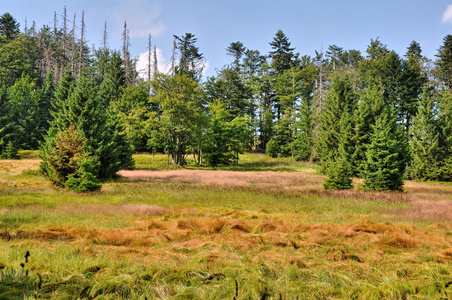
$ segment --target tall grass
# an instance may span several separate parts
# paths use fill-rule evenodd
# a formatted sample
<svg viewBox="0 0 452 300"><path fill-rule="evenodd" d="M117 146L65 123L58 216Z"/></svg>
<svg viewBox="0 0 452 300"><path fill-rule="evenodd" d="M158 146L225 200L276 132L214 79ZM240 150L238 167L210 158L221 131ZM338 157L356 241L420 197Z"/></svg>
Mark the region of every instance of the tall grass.
<svg viewBox="0 0 452 300"><path fill-rule="evenodd" d="M36 298L73 299L378 299L447 299L452 297L452 248L451 221L425 209L438 203L443 211L448 208L451 197L447 185L438 191L435 184L425 184L425 190L415 183L412 188L408 183L406 193L326 192L314 187L305 188L252 184L240 186L196 183L118 180L104 184L103 191L90 194L80 194L52 188L36 173L23 171L36 169L32 162L28 165L0 161L0 299L29 299ZM319 180L312 172L303 172L304 176L314 176L312 180L300 179L297 184L311 185ZM288 169L299 170L309 166L287 161ZM262 168L277 170L278 166L263 163ZM30 255L25 264L25 255L28 251ZM257 163L254 155L251 163Z"/></svg>

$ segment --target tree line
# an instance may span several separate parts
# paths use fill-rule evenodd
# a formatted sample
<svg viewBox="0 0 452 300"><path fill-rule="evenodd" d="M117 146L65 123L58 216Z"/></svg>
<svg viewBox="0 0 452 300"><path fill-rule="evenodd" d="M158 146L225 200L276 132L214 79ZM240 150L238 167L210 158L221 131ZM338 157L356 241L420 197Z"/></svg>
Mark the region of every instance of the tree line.
<svg viewBox="0 0 452 300"><path fill-rule="evenodd" d="M452 162L450 155L452 148L452 35L446 35L434 60L424 57L419 44L413 40L402 57L378 39L371 39L365 53L332 45L312 56L297 53L282 30L278 30L270 42L271 52L264 53L246 48L240 41L233 42L225 49L232 61L217 71L214 76L203 78L204 56L196 44L198 39L191 33L175 36L169 73L158 71L155 46L149 36L148 63L142 77L129 51L128 23L124 23L122 51L110 49L107 42L107 23L104 29L104 39L101 47L90 49L87 45L83 13L79 25L76 16L70 23L64 9L62 21L55 14L53 27L45 26L38 30L34 25L20 33L18 22L7 12L0 17L0 157L15 158L19 149L41 149L42 170L55 184L81 190L99 189L99 180L110 178L121 168L133 167L132 152L165 152L172 163L182 165L190 158L194 163L214 166L232 164L238 162L238 154L246 150L262 151L273 157L295 157L298 161L315 161L326 175L325 188L343 189L351 187L353 177L364 177L364 187L373 190L401 190L405 179L452 181Z"/></svg>

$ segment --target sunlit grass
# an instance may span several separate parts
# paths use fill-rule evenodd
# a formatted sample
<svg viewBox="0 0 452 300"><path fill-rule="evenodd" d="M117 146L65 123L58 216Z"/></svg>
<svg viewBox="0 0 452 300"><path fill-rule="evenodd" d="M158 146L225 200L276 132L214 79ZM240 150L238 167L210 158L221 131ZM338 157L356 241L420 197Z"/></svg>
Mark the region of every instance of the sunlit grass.
<svg viewBox="0 0 452 300"><path fill-rule="evenodd" d="M209 167L204 165L199 166L195 163L192 157L187 156L184 168L189 169L218 170L245 171L296 171L304 169L315 169L315 165L311 163L301 162L296 162L294 158L290 157L286 158L272 158L260 153L245 153L239 155L239 163L228 166ZM135 161L135 165L136 169L150 169L154 170L175 169L181 169L181 167L172 164L169 158L169 162L166 154L159 153L154 155L145 153L135 154L133 157Z"/></svg>
<svg viewBox="0 0 452 300"><path fill-rule="evenodd" d="M452 224L448 218L452 195L450 186L433 183L408 183L405 193L375 193L358 191L322 191L321 178L310 164L297 163L291 159L271 159L255 153L241 156L240 171L290 171L286 173L264 173L246 185L232 185L142 180L132 181L121 179L105 183L101 192L80 194L52 187L37 171L38 163L31 161L0 161L0 298L9 299L40 298L69 299L235 299L367 299L447 299L452 297L452 233ZM135 155L135 160L145 169L151 168L148 155ZM267 180L273 176L284 178L286 184L261 184L258 180ZM166 164L164 155L158 158ZM27 250L30 254L25 263Z"/></svg>

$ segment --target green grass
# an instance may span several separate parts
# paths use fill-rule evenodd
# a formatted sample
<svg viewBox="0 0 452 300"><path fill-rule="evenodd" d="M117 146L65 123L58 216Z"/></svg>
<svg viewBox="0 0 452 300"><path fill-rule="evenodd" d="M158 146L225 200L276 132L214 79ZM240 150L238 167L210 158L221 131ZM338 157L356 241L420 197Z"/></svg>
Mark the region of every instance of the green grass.
<svg viewBox="0 0 452 300"><path fill-rule="evenodd" d="M190 155L186 158L186 162L183 168L190 169L217 170L244 171L297 171L305 169L311 169L316 168L314 164L303 162L296 162L294 158L290 157L286 158L271 158L264 154L256 153L244 153L239 156L239 163L228 166L209 167L204 165L200 166L194 163L193 159ZM182 167L172 164L165 154L156 154L153 159L152 154L142 153L140 154L135 154L133 157L135 161L135 169L142 169L159 170L170 169L182 169Z"/></svg>
<svg viewBox="0 0 452 300"><path fill-rule="evenodd" d="M39 159L39 150L19 150L18 153L19 158L22 159Z"/></svg>
<svg viewBox="0 0 452 300"><path fill-rule="evenodd" d="M421 222L413 221L406 212L411 210L420 196L434 204L436 200L451 201L452 197L447 185L436 193L435 184L425 183L425 192L409 187L406 193L322 192L318 176L312 181L319 186L300 190L292 186L285 187L252 185L244 186L229 186L194 183L115 180L104 184L101 192L81 194L53 188L36 172L37 164L33 162L0 162L0 299L235 299L347 299L447 299L452 297L452 222L432 217ZM287 171L305 176L316 176L312 165L296 162L291 159L271 159L259 154L242 155L237 170L253 172L260 171ZM147 155L134 155L138 167L148 169L154 168ZM28 250L31 256L24 262ZM235 170L232 166L220 169Z"/></svg>

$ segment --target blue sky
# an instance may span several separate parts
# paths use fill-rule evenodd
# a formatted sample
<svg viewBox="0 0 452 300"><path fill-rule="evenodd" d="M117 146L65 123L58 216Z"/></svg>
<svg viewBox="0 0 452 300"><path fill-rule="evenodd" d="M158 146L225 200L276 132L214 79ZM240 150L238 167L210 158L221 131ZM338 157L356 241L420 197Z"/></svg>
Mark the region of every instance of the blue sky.
<svg viewBox="0 0 452 300"><path fill-rule="evenodd" d="M298 52L303 55L314 55L316 50L325 49L330 45L335 44L346 49L366 50L371 38L376 38L401 55L405 53L407 47L412 40L419 42L425 56L433 59L445 35L452 34L452 1L436 0L381 0L377 1L355 0L334 1L330 0L283 0L275 1L253 0L190 0L90 0L11 0L2 2L0 13L10 12L24 28L25 17L30 27L34 19L39 29L44 25L53 26L53 15L56 10L62 26L61 16L66 5L69 21L76 13L78 24L83 10L87 28L89 45L101 46L104 22L108 23L109 47L116 49L121 49L121 34L124 22L127 21L131 38L131 52L136 58L146 52L149 32L153 37L153 41L158 49L159 63L163 66L171 55L173 35L182 35L187 32L193 33L198 39L198 46L206 59L208 67L206 72L208 76L215 75L215 68L220 68L233 60L226 55L225 49L231 42L240 41L248 48L266 53L271 50L269 44L278 29L282 29Z"/></svg>

